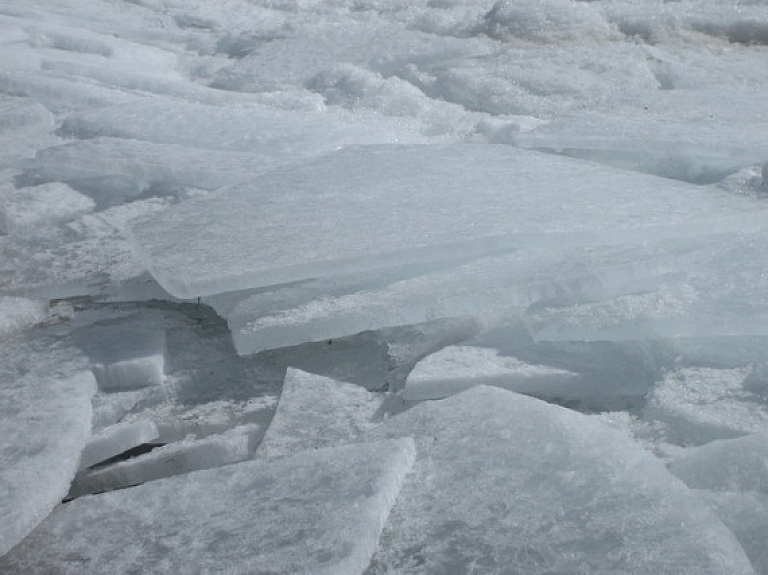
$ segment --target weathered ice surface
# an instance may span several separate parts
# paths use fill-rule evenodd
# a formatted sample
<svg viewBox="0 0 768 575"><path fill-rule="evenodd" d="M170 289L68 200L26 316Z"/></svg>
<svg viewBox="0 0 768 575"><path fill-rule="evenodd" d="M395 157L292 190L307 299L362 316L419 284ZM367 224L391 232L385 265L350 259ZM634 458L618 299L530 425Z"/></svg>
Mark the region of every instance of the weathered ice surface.
<svg viewBox="0 0 768 575"><path fill-rule="evenodd" d="M28 328L39 322L43 321L48 318L49 308L48 302L43 300L0 295L0 337L9 335Z"/></svg>
<svg viewBox="0 0 768 575"><path fill-rule="evenodd" d="M121 423L106 428L89 440L82 452L79 469L86 469L140 445L150 442L159 436L158 427L151 421L139 421L141 422Z"/></svg>
<svg viewBox="0 0 768 575"><path fill-rule="evenodd" d="M750 199L676 183L563 158L501 146L458 145L454 146L377 146L346 149L270 173L247 184L183 204L133 225L134 241L148 270L170 294L183 299L331 274L490 253L503 247L513 248L531 244L562 246L577 243L624 243L762 227L766 223L759 204Z"/></svg>
<svg viewBox="0 0 768 575"><path fill-rule="evenodd" d="M442 574L447 572L520 573L543 575L547 573L622 574L716 574L753 573L748 561L734 537L707 508L655 458L618 431L593 418L498 388L479 386L445 400L420 404L365 435L365 440L411 435L417 440L418 460L402 491L382 537L382 543L368 573Z"/></svg>
<svg viewBox="0 0 768 575"><path fill-rule="evenodd" d="M344 575L361 573L370 560L391 507L414 458L413 440L403 438L391 441L312 451L281 459L252 461L165 479L128 489L78 499L61 507L14 551L0 560L0 571L30 574L79 574L152 572L157 574L230 572Z"/></svg>
<svg viewBox="0 0 768 575"><path fill-rule="evenodd" d="M288 368L282 393L275 415L257 450L257 455L264 456L286 455L305 450L331 447L351 442L357 436L374 426L372 419L382 404L383 398L382 394L369 391L362 387L295 369Z"/></svg>
<svg viewBox="0 0 768 575"><path fill-rule="evenodd" d="M0 432L4 445L0 453L0 484L3 494L0 498L0 555L8 551L49 514L66 493L78 467L80 454L90 434L91 398L96 390L96 382L91 372L84 369L87 364L77 356L77 350L57 345L47 339L29 344L6 345L0 348Z"/></svg>
<svg viewBox="0 0 768 575"><path fill-rule="evenodd" d="M439 399L453 395L477 385L491 385L517 392L540 396L570 397L574 395L573 387L579 385L580 375L570 371L542 365L533 365L514 358L499 355L497 350L487 348L467 346L449 346L427 357L417 364L409 375L402 395L405 400Z"/></svg>
<svg viewBox="0 0 768 575"><path fill-rule="evenodd" d="M73 219L77 216L92 211L96 205L91 199L77 192L65 184L55 182L17 190L5 189L0 185L0 190L3 194L0 198L0 232L9 233L33 233L45 226L54 226L60 222Z"/></svg>

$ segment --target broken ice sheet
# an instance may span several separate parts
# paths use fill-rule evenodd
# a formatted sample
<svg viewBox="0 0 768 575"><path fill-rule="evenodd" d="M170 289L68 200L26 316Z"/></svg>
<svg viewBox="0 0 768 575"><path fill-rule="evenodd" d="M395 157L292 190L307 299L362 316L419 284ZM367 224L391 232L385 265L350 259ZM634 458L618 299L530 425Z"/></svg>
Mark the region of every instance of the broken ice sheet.
<svg viewBox="0 0 768 575"><path fill-rule="evenodd" d="M0 555L4 554L46 517L65 494L78 466L81 452L90 434L91 418L91 399L96 390L96 381L76 349L60 344L48 337L26 342L7 343L0 347L0 436L3 440L0 456L0 484L4 493L0 500Z"/></svg>
<svg viewBox="0 0 768 575"><path fill-rule="evenodd" d="M90 438L82 451L79 469L84 469L95 465L127 451L133 448L155 440L159 435L157 426L150 420L130 423L120 423L106 428Z"/></svg>
<svg viewBox="0 0 768 575"><path fill-rule="evenodd" d="M587 416L498 388L480 386L442 401L422 403L362 436L365 441L410 434L416 438L418 454L412 474L407 478L382 537L381 545L367 573L443 574L447 572L520 573L539 575L549 573L632 574L644 573L682 575L753 573L736 539L708 509L654 457L617 430Z"/></svg>
<svg viewBox="0 0 768 575"><path fill-rule="evenodd" d="M275 415L257 451L258 456L286 455L305 450L331 447L351 442L354 438L375 425L373 418L382 404L384 397L382 393L371 392L362 387L294 369L288 368L282 392Z"/></svg>
<svg viewBox="0 0 768 575"><path fill-rule="evenodd" d="M145 572L168 573L242 572L341 575L358 574L368 565L391 507L415 458L413 440L403 439L305 452L286 458L251 461L159 480L129 489L80 498L57 509L50 518L0 562L1 570L36 574L53 573L125 573L138 569Z"/></svg>
<svg viewBox="0 0 768 575"><path fill-rule="evenodd" d="M45 300L33 299L0 295L0 337L7 336L26 329L49 318L49 302Z"/></svg>
<svg viewBox="0 0 768 575"><path fill-rule="evenodd" d="M763 227L765 219L761 206L753 200L633 173L613 170L588 163L502 146L457 145L453 146L378 146L351 148L274 171L250 183L190 201L133 225L134 243L149 271L168 292L183 299L309 278L484 254L534 243L555 246L602 243L628 243Z"/></svg>

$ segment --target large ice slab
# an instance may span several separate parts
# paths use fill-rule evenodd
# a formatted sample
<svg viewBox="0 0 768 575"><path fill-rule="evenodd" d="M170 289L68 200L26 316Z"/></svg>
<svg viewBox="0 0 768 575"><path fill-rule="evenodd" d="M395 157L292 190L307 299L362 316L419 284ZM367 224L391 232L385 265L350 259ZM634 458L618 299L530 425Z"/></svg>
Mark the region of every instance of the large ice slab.
<svg viewBox="0 0 768 575"><path fill-rule="evenodd" d="M40 340L34 343L5 346L0 355L0 435L4 443L0 455L0 484L4 493L0 500L0 556L8 551L49 514L66 493L78 467L80 454L90 434L91 416L91 398L96 390L96 381L74 349L67 349L49 340Z"/></svg>
<svg viewBox="0 0 768 575"><path fill-rule="evenodd" d="M753 572L739 544L717 518L656 459L615 429L587 416L498 388L480 386L448 399L419 405L363 436L372 439L408 434L416 437L418 454L412 475L408 477L382 536L381 547L368 573L408 572L415 574L480 571L490 574L510 573L673 574L745 574Z"/></svg>
<svg viewBox="0 0 768 575"><path fill-rule="evenodd" d="M382 404L382 394L371 392L362 387L295 369L289 368L286 374L282 394L274 417L256 453L262 456L288 455L299 451L329 447L351 442L354 438L374 426L373 417Z"/></svg>
<svg viewBox="0 0 768 575"><path fill-rule="evenodd" d="M184 204L133 226L134 240L149 271L169 293L183 299L325 275L472 255L529 244L620 243L762 227L765 219L758 204L748 199L601 167L595 165L502 146L412 146L364 147L347 149L288 168L276 170L248 184Z"/></svg>
<svg viewBox="0 0 768 575"><path fill-rule="evenodd" d="M56 573L128 573L137 570L158 573L199 573L221 571L260 573L292 573L336 575L359 574L365 569L375 549L382 528L404 478L414 461L414 446L410 438L314 451L278 460L258 460L156 481L134 488L78 499L58 509L44 524L0 562L0 569L31 574Z"/></svg>
<svg viewBox="0 0 768 575"><path fill-rule="evenodd" d="M420 361L409 375L403 393L403 399L410 400L439 399L453 395L477 385L492 385L520 393L552 397L574 396L572 389L579 381L580 377L577 373L548 366L530 364L511 357L499 355L497 350L482 347L464 346L450 346Z"/></svg>

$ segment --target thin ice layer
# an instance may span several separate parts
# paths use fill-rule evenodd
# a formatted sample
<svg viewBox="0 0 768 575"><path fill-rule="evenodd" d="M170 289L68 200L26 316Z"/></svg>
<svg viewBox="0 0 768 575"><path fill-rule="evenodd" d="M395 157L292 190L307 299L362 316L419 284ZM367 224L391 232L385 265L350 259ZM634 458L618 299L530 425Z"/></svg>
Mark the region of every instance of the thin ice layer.
<svg viewBox="0 0 768 575"><path fill-rule="evenodd" d="M482 254L504 247L512 248L534 242L560 246L578 243L632 242L762 226L765 220L758 204L748 199L558 157L501 146L458 145L417 147L397 146L346 149L287 168L274 171L247 184L184 204L134 225L134 240L148 269L171 295L188 298L291 281L309 277Z"/></svg>
<svg viewBox="0 0 768 575"><path fill-rule="evenodd" d="M573 388L578 386L580 378L578 373L543 365L533 365L514 358L500 355L497 350L482 347L464 346L449 346L427 357L418 363L408 376L402 399L409 400L438 399L453 395L477 385L492 385L520 393L525 393L537 396L561 397L574 395Z"/></svg>
<svg viewBox="0 0 768 575"><path fill-rule="evenodd" d="M501 574L517 572L533 575L556 573L687 575L753 573L748 561L734 537L705 506L655 458L620 432L588 416L498 388L480 386L440 402L423 403L363 436L368 439L414 435L419 455L382 536L380 550L367 573L443 574L447 572Z"/></svg>
<svg viewBox="0 0 768 575"><path fill-rule="evenodd" d="M382 394L371 392L362 387L296 369L288 368L282 393L275 415L257 451L257 455L266 456L288 455L303 450L330 447L347 443L374 425L372 421L383 400Z"/></svg>
<svg viewBox="0 0 768 575"><path fill-rule="evenodd" d="M158 427L151 421L145 420L131 423L121 423L108 427L95 436L91 438L83 450L81 457L79 469L84 469L95 465L138 446L156 439L159 435Z"/></svg>
<svg viewBox="0 0 768 575"><path fill-rule="evenodd" d="M214 572L283 573L322 575L349 575L362 573L373 554L382 528L415 455L412 439L404 439L307 452L277 460L257 460L165 479L129 489L79 499L59 509L24 542L0 562L0 569L11 573L46 574L126 573L137 570L155 573L210 573Z"/></svg>
<svg viewBox="0 0 768 575"><path fill-rule="evenodd" d="M2 489L0 500L0 555L5 553L20 541L49 514L66 493L78 467L80 454L90 434L91 414L91 399L97 389L95 379L75 350L63 347L49 340L39 340L32 343L4 347L0 356L0 435L3 439L3 447L0 453L0 485Z"/></svg>

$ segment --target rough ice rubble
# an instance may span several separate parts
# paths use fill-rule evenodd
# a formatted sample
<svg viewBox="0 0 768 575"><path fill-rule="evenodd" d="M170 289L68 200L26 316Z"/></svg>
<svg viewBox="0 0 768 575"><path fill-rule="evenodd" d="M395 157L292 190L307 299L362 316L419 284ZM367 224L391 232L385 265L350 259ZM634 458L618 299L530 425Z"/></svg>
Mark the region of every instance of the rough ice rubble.
<svg viewBox="0 0 768 575"><path fill-rule="evenodd" d="M383 534L379 551L367 573L443 573L447 571L501 573L514 569L531 574L560 573L652 574L753 573L752 568L735 538L700 500L666 470L663 464L617 431L584 415L501 389L480 386L445 400L420 404L363 436L366 441L408 434L416 438L418 455L412 473L406 480Z"/></svg>
<svg viewBox="0 0 768 575"><path fill-rule="evenodd" d="M49 317L49 303L45 300L24 298L0 295L0 337L7 336L17 332L23 331L45 320Z"/></svg>
<svg viewBox="0 0 768 575"><path fill-rule="evenodd" d="M765 222L758 203L713 190L703 194L700 189L653 178L503 146L409 146L351 148L269 173L249 183L206 197L190 201L133 225L134 241L148 270L168 292L183 299L313 277L473 255L534 244L618 243L758 228ZM598 210L602 220L593 218Z"/></svg>
<svg viewBox="0 0 768 575"><path fill-rule="evenodd" d="M77 350L51 340L39 339L28 343L5 343L0 350L0 433L4 443L0 456L0 482L3 492L0 507L3 520L0 526L0 555L5 553L20 541L41 521L48 515L65 494L78 466L80 454L90 434L91 399L96 391L95 379Z"/></svg>
<svg viewBox="0 0 768 575"><path fill-rule="evenodd" d="M390 509L415 458L413 440L401 438L385 442L347 446L300 453L288 458L246 462L161 480L130 489L81 498L57 509L35 532L0 561L0 569L32 574L128 572L137 569L159 573L196 573L221 571L295 573L337 575L360 573L369 562Z"/></svg>

